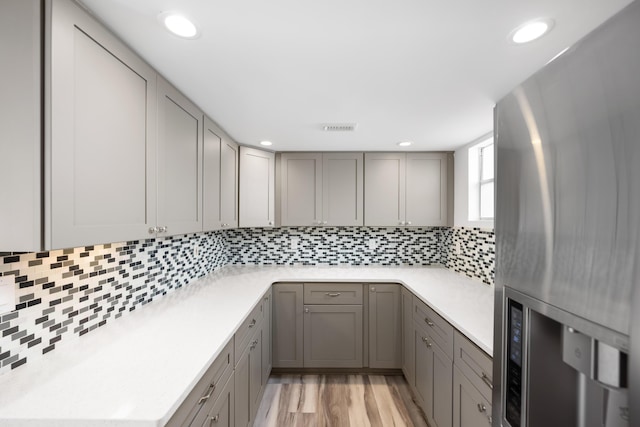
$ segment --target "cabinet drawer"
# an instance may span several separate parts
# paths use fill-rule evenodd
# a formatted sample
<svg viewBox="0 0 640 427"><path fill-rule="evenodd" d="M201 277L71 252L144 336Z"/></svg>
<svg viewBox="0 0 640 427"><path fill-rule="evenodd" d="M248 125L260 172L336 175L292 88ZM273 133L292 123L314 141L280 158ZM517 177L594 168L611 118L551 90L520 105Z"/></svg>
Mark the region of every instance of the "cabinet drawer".
<svg viewBox="0 0 640 427"><path fill-rule="evenodd" d="M492 363L492 359L459 332L455 330L454 347L454 363L465 375L483 395L487 400L491 400L493 384L492 374L493 370Z"/></svg>
<svg viewBox="0 0 640 427"><path fill-rule="evenodd" d="M249 343L255 331L262 326L263 316L263 304L259 303L252 311L239 328L235 335L235 365L238 362L243 352Z"/></svg>
<svg viewBox="0 0 640 427"><path fill-rule="evenodd" d="M207 408L213 404L223 391L223 387L231 376L233 372L233 353L234 351L233 340L230 340L221 353L215 360L170 420L167 426L189 426L197 418L208 412Z"/></svg>
<svg viewBox="0 0 640 427"><path fill-rule="evenodd" d="M426 330L429 335L451 359L453 356L453 334L454 330L452 326L425 304L416 297L414 297L413 310L414 321L416 325Z"/></svg>
<svg viewBox="0 0 640 427"><path fill-rule="evenodd" d="M304 283L304 304L333 304L360 305L363 301L363 285L359 283Z"/></svg>

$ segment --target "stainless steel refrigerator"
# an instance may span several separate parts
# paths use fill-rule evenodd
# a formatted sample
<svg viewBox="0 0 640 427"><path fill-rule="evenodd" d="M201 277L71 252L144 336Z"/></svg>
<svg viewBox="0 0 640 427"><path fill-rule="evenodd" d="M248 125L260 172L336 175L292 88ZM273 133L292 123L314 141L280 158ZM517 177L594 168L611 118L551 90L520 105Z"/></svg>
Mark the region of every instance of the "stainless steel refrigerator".
<svg viewBox="0 0 640 427"><path fill-rule="evenodd" d="M494 368L493 425L514 427L593 426L640 426L640 141L640 1L636 1L563 53L497 103L495 111L496 165L496 326L494 340Z"/></svg>

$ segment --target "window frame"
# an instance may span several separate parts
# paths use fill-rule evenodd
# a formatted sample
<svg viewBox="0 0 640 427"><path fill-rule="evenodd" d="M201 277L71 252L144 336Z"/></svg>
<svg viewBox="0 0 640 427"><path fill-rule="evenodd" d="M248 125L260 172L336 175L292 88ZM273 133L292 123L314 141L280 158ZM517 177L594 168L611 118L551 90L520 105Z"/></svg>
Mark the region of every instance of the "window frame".
<svg viewBox="0 0 640 427"><path fill-rule="evenodd" d="M478 153L477 157L479 174L478 179L478 219L484 221L493 221L495 218L495 147L493 138L491 138L486 141L477 145ZM482 209L483 203L482 190L483 186L488 184L493 185L494 202L493 212L493 216L488 217L486 216L482 216ZM491 146L492 146L494 151L494 170L491 178L487 179L483 179L483 170L484 172L483 163L484 150Z"/></svg>

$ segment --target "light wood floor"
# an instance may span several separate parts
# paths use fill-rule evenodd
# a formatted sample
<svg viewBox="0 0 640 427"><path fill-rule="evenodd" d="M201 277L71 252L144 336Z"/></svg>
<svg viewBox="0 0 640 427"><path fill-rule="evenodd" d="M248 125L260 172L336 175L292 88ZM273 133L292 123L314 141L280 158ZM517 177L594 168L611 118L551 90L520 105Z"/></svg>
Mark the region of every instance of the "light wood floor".
<svg viewBox="0 0 640 427"><path fill-rule="evenodd" d="M254 426L259 427L358 427L365 426L380 427L403 426L427 426L423 413L414 402L408 385L402 376L370 375L272 375L266 387Z"/></svg>

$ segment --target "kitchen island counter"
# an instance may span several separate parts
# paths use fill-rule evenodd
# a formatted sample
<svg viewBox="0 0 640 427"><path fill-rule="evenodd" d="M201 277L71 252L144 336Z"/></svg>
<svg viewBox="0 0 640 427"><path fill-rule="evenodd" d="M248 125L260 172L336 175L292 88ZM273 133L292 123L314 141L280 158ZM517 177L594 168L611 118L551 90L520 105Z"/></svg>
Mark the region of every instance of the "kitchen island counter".
<svg viewBox="0 0 640 427"><path fill-rule="evenodd" d="M494 288L441 267L381 267L327 266L317 267L261 266L227 266L169 294L83 337L58 343L55 353L33 361L0 377L0 426L162 426L167 422L264 294L273 283L323 281L373 283L401 283L488 354L492 356Z"/></svg>

